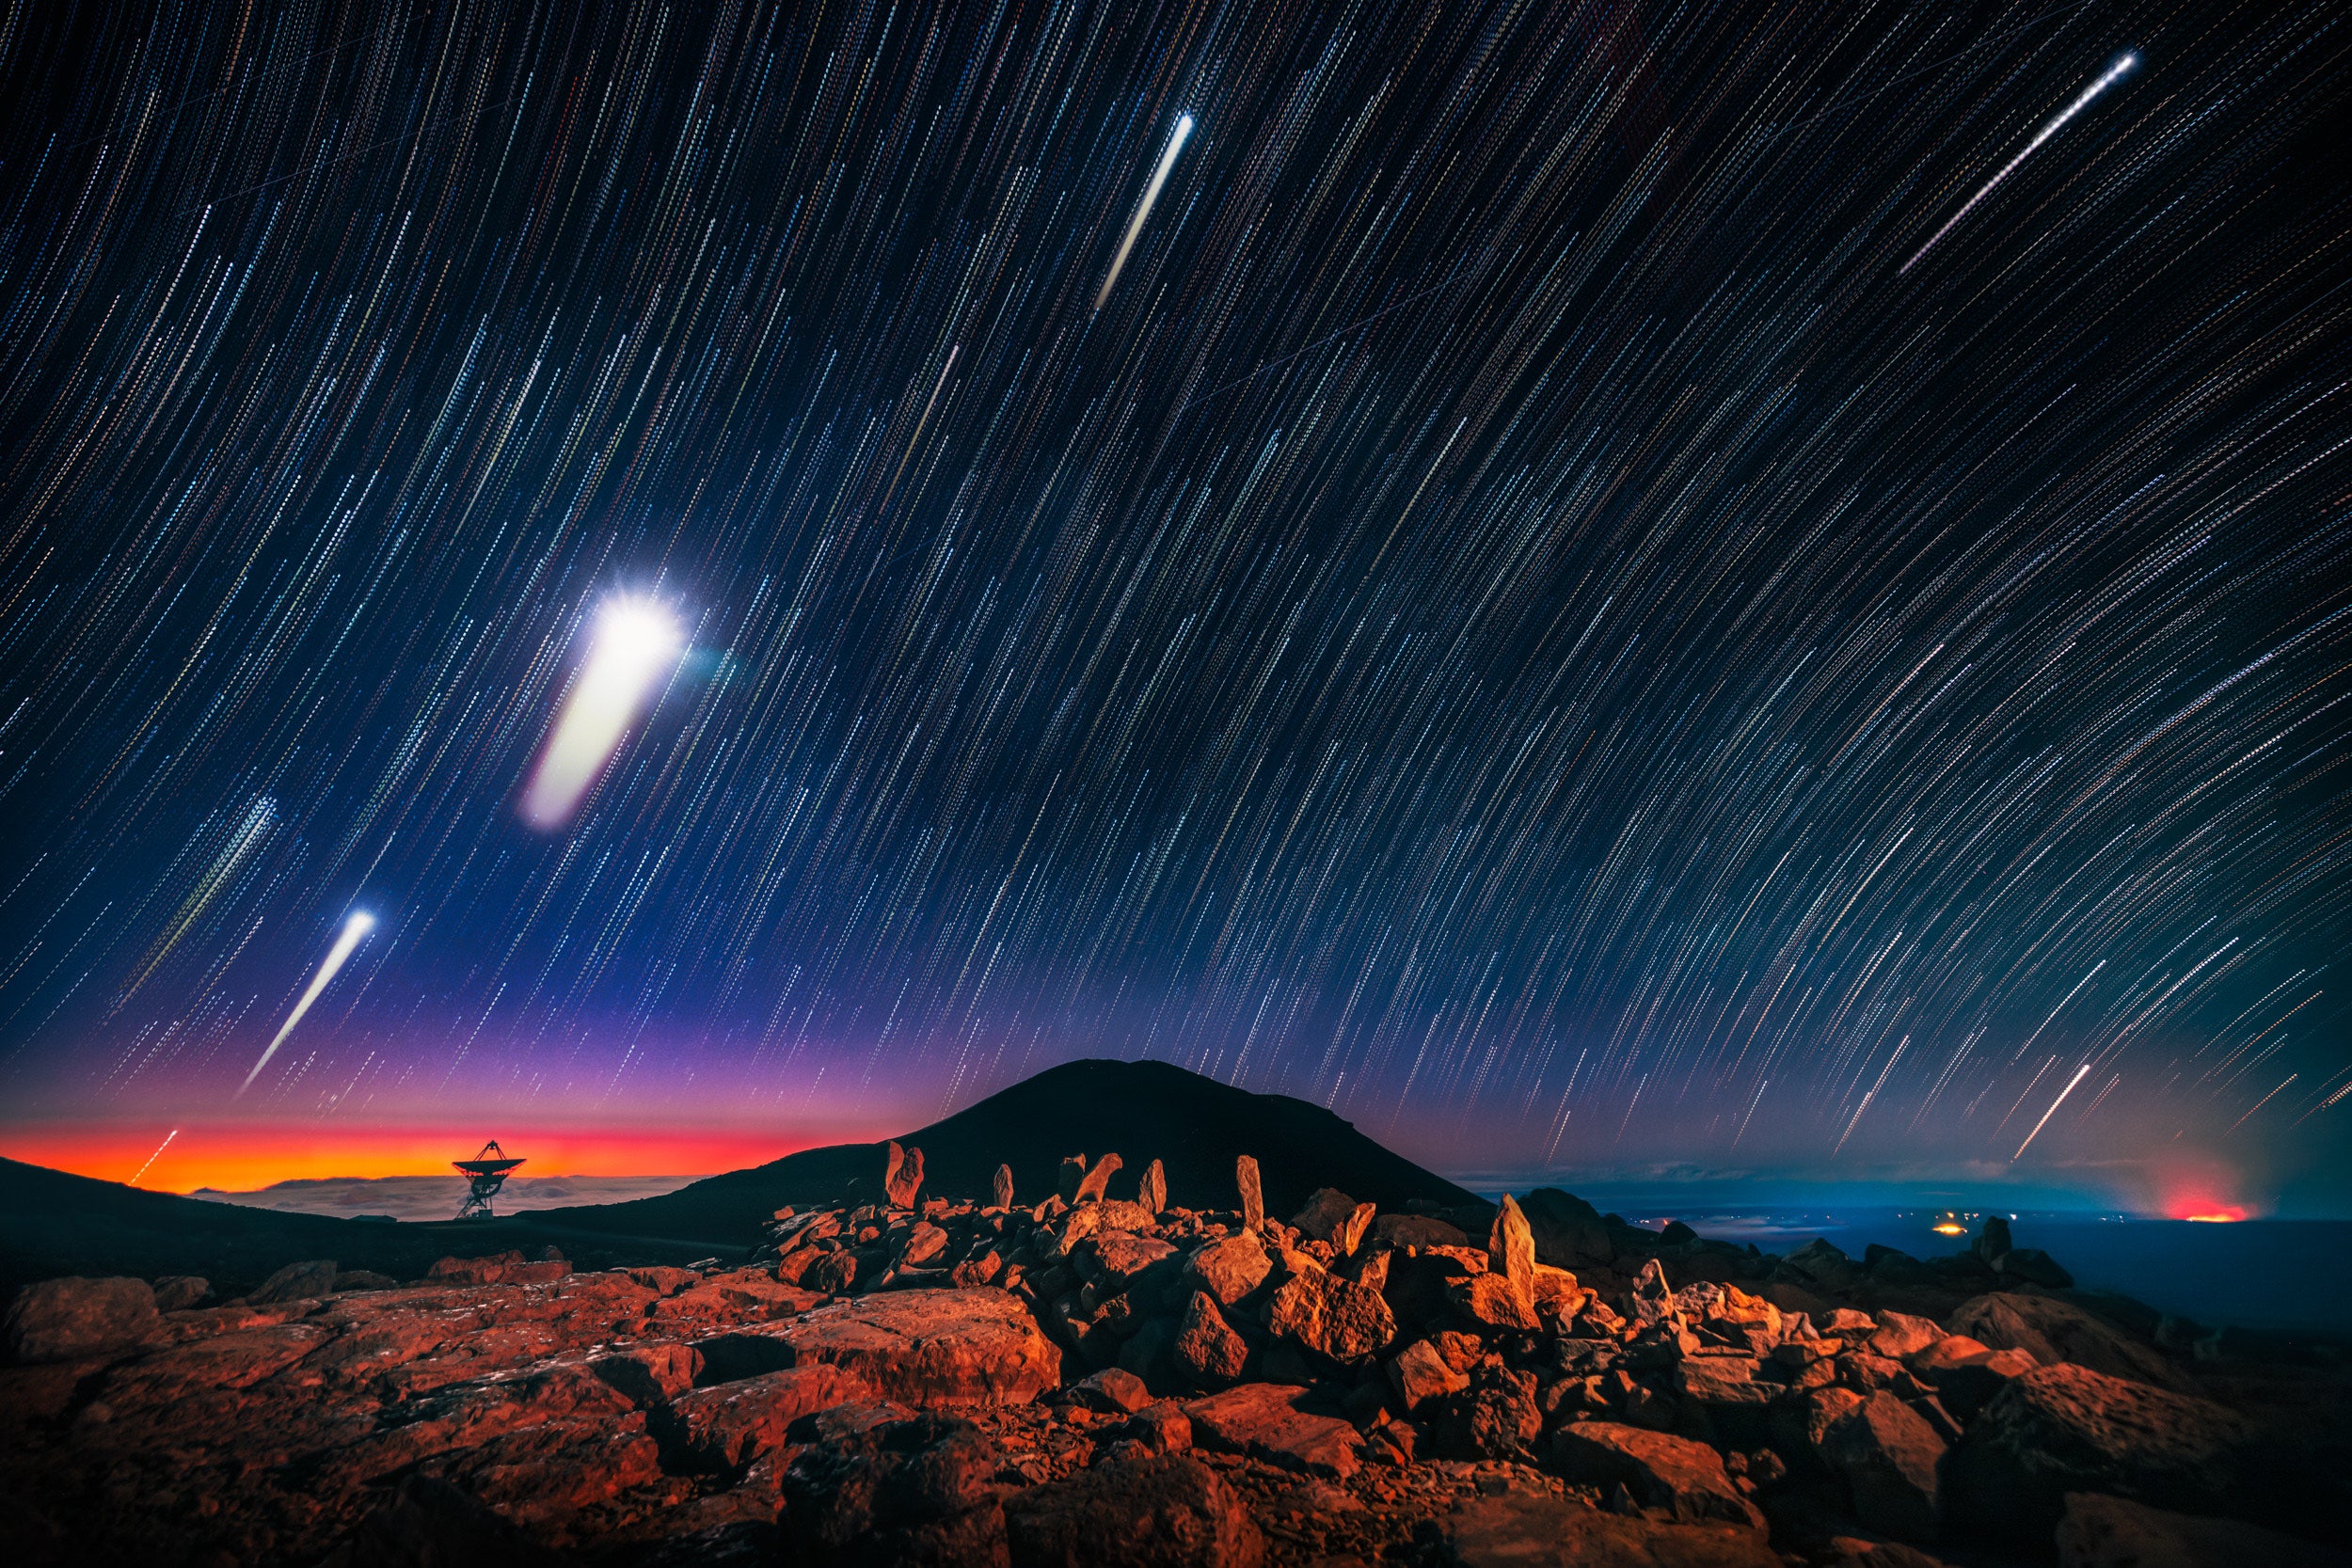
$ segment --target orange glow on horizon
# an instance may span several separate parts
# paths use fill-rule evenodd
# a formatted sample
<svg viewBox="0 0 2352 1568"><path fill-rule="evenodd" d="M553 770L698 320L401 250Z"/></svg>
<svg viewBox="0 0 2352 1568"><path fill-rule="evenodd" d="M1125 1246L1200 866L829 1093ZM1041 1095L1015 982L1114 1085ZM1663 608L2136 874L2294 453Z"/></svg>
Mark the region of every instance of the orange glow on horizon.
<svg viewBox="0 0 2352 1568"><path fill-rule="evenodd" d="M2231 1207L2208 1212L2188 1213L2178 1216L2182 1220L2194 1223L2233 1223L2245 1220L2248 1216L2247 1211L2242 1208Z"/></svg>
<svg viewBox="0 0 2352 1568"><path fill-rule="evenodd" d="M820 1136L742 1128L634 1130L516 1126L490 1117L475 1127L363 1127L333 1131L253 1124L182 1125L177 1137L158 1155L156 1147L169 1129L163 1125L0 1128L0 1156L109 1181L127 1182L154 1155L138 1184L145 1190L186 1193L200 1188L245 1193L285 1180L453 1174L451 1161L469 1157L487 1135L530 1162L520 1174L534 1176L704 1176L761 1164L805 1148L873 1139L870 1131L825 1129Z"/></svg>

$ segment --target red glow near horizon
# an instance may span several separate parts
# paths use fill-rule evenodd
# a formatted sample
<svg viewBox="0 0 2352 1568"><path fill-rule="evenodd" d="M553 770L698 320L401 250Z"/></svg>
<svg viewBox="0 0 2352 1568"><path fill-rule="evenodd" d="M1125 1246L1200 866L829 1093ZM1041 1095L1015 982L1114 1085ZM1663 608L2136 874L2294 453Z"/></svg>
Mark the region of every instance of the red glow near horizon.
<svg viewBox="0 0 2352 1568"><path fill-rule="evenodd" d="M126 1182L153 1156L138 1185L147 1190L186 1193L200 1187L231 1192L250 1191L283 1180L451 1174L451 1161L469 1157L487 1135L530 1162L523 1174L537 1176L701 1176L745 1168L819 1144L869 1141L875 1134L865 1129L657 1128L649 1131L499 1124L494 1117L481 1128L380 1126L326 1131L247 1123L183 1126L166 1150L155 1148L169 1128L159 1124L0 1128L0 1156L110 1181Z"/></svg>
<svg viewBox="0 0 2352 1568"><path fill-rule="evenodd" d="M2175 1216L2184 1221L2197 1223L2233 1223L2245 1220L2249 1213L2244 1208L2229 1207L2216 1209L2205 1212L2185 1213Z"/></svg>

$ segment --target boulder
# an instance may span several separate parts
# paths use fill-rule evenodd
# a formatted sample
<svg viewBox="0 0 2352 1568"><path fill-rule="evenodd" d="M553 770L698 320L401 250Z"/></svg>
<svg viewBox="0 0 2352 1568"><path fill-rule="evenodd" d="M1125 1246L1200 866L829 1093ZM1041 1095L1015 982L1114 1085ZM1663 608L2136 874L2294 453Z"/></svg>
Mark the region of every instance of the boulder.
<svg viewBox="0 0 2352 1568"><path fill-rule="evenodd" d="M1642 1507L1667 1509L1678 1522L1722 1521L1758 1530L1764 1527L1763 1515L1734 1487L1716 1450L1702 1442L1615 1422L1591 1421L1563 1427L1552 1437L1552 1466L1568 1481L1608 1488L1620 1482Z"/></svg>
<svg viewBox="0 0 2352 1568"><path fill-rule="evenodd" d="M863 1379L832 1366L815 1364L681 1393L671 1402L670 1414L675 1442L708 1469L735 1469L785 1446L787 1431L799 1418L843 1404L871 1402L875 1392Z"/></svg>
<svg viewBox="0 0 2352 1568"><path fill-rule="evenodd" d="M1009 1164L1000 1164L994 1174L992 1189L993 1206L999 1210L1009 1210L1012 1205L1014 1195L1014 1185L1012 1174Z"/></svg>
<svg viewBox="0 0 2352 1568"><path fill-rule="evenodd" d="M338 1263L329 1259L289 1263L275 1271L259 1286L247 1294L247 1302L256 1306L327 1296L334 1292Z"/></svg>
<svg viewBox="0 0 2352 1568"><path fill-rule="evenodd" d="M1375 1216L1371 1228L1372 1239L1383 1248L1394 1250L1437 1246L1466 1247L1470 1244L1468 1236L1450 1222L1438 1217L1406 1213L1382 1213Z"/></svg>
<svg viewBox="0 0 2352 1568"><path fill-rule="evenodd" d="M1990 1348L2023 1351L2042 1366L2070 1362L2113 1377L2127 1378L2182 1393L2193 1393L2196 1386L2159 1351L2137 1342L2078 1307L2048 1297L1998 1292L1973 1297L1952 1312L1946 1324L1953 1334L1966 1336Z"/></svg>
<svg viewBox="0 0 2352 1568"><path fill-rule="evenodd" d="M1004 1512L993 1481L1000 1457L993 1444L967 1422L941 1416L868 1419L874 1407L850 1407L816 1417L794 1429L795 1439L808 1442L783 1477L786 1524L796 1562L849 1568L878 1568L908 1562L975 1568L1006 1568L1009 1562Z"/></svg>
<svg viewBox="0 0 2352 1568"><path fill-rule="evenodd" d="M2046 1543L2063 1513L2066 1493L2091 1490L2201 1512L2222 1512L2238 1501L2249 1428L2242 1418L2212 1402L2063 1363L2036 1369L2010 1382L1988 1402L1950 1454L1944 1476L1947 1510L1957 1522L2026 1548Z"/></svg>
<svg viewBox="0 0 2352 1568"><path fill-rule="evenodd" d="M916 1207L924 1177L924 1159L920 1148L904 1148L893 1140L887 1145L884 1181L886 1198L893 1208L912 1210Z"/></svg>
<svg viewBox="0 0 2352 1568"><path fill-rule="evenodd" d="M1818 1237L1786 1256L1773 1271L1772 1279L1813 1291L1838 1293L1849 1292L1865 1280L1864 1271L1849 1256L1825 1239Z"/></svg>
<svg viewBox="0 0 2352 1568"><path fill-rule="evenodd" d="M1272 1261L1255 1234L1244 1233L1211 1243L1194 1253L1184 1267L1186 1281L1211 1296L1220 1307L1231 1307L1258 1287L1272 1270Z"/></svg>
<svg viewBox="0 0 2352 1568"><path fill-rule="evenodd" d="M1444 1397L1420 1414L1437 1457L1463 1461L1498 1460L1518 1457L1542 1435L1543 1418L1535 1402L1534 1378L1525 1372L1505 1370L1481 1374L1481 1379L1466 1389Z"/></svg>
<svg viewBox="0 0 2352 1568"><path fill-rule="evenodd" d="M1872 1354L1894 1360L1906 1361L1947 1338L1945 1331L1931 1320L1891 1311L1881 1311L1875 1314L1876 1328L1864 1343Z"/></svg>
<svg viewBox="0 0 2352 1568"><path fill-rule="evenodd" d="M1302 1387L1261 1383L1248 1384L1183 1404L1197 1446L1219 1451L1248 1454L1289 1469L1343 1480L1360 1467L1362 1438L1347 1420L1305 1410L1309 1391Z"/></svg>
<svg viewBox="0 0 2352 1568"><path fill-rule="evenodd" d="M1340 1227L1359 1207L1357 1199L1332 1187L1317 1188L1310 1196L1302 1210L1288 1222L1306 1238L1328 1242L1334 1241Z"/></svg>
<svg viewBox="0 0 2352 1568"><path fill-rule="evenodd" d="M828 1305L791 1322L748 1327L696 1341L717 1381L819 1363L834 1365L861 1378L883 1398L922 1408L1025 1403L1060 1381L1060 1354L1018 1297L992 1289L919 1289L885 1292Z"/></svg>
<svg viewBox="0 0 2352 1568"><path fill-rule="evenodd" d="M1428 1339L1419 1339L1406 1346L1387 1364L1388 1379L1406 1413L1413 1413L1422 1402L1459 1392L1469 1387L1469 1378L1454 1369Z"/></svg>
<svg viewBox="0 0 2352 1568"><path fill-rule="evenodd" d="M2054 1290L2071 1289L2074 1283L2074 1277L2046 1252L2037 1248L2013 1248L1994 1261L1994 1272L2004 1277L2017 1279Z"/></svg>
<svg viewBox="0 0 2352 1568"><path fill-rule="evenodd" d="M160 1277L153 1283L154 1304L159 1313L194 1308L211 1294L210 1282L202 1277L186 1275L168 1275Z"/></svg>
<svg viewBox="0 0 2352 1568"><path fill-rule="evenodd" d="M1074 1386L1073 1391L1093 1408L1106 1413L1132 1414L1152 1403L1152 1397L1141 1378L1121 1369L1110 1368L1090 1375Z"/></svg>
<svg viewBox="0 0 2352 1568"><path fill-rule="evenodd" d="M1675 1368L1675 1391L1706 1406L1760 1406L1770 1402L1781 1389L1779 1386L1756 1381L1762 1363L1758 1356L1708 1355L1683 1358Z"/></svg>
<svg viewBox="0 0 2352 1568"><path fill-rule="evenodd" d="M1494 1274L1479 1274L1452 1281L1446 1288L1447 1297L1457 1311L1483 1330L1500 1329L1534 1333L1542 1327L1533 1309L1533 1304L1504 1276Z"/></svg>
<svg viewBox="0 0 2352 1568"><path fill-rule="evenodd" d="M2060 1568L2352 1568L2352 1554L2253 1524L2233 1520L2196 1517L2099 1494L2069 1493L2056 1535Z"/></svg>
<svg viewBox="0 0 2352 1568"><path fill-rule="evenodd" d="M89 1278L71 1276L26 1285L16 1293L0 1323L0 1336L10 1360L22 1364L70 1360L132 1348L161 1326L153 1291L145 1280L128 1277Z"/></svg>
<svg viewBox="0 0 2352 1568"><path fill-rule="evenodd" d="M1940 1510L1938 1469L1947 1445L1929 1421L1895 1394L1880 1391L1869 1394L1857 1408L1831 1424L1821 1454L1847 1481L1853 1497L1855 1515L1865 1526L1904 1541L1922 1544L1936 1538Z"/></svg>
<svg viewBox="0 0 2352 1568"><path fill-rule="evenodd" d="M1161 1160L1155 1159L1151 1162L1139 1182L1136 1203L1149 1214L1156 1217L1167 1205L1167 1186L1165 1171Z"/></svg>
<svg viewBox="0 0 2352 1568"><path fill-rule="evenodd" d="M1193 1292L1169 1352L1176 1369L1197 1386L1215 1388L1235 1382L1243 1375L1249 1348L1226 1322L1210 1295L1201 1291Z"/></svg>
<svg viewBox="0 0 2352 1568"><path fill-rule="evenodd" d="M642 1410L662 1405L691 1387L705 1364L702 1354L690 1345L670 1342L640 1345L589 1359L586 1367Z"/></svg>
<svg viewBox="0 0 2352 1568"><path fill-rule="evenodd" d="M2011 1231L2007 1218L1997 1214L1988 1214L1984 1220L1978 1235L1971 1243L1971 1251L1979 1261L1988 1266L1993 1265L1999 1258L2012 1249Z"/></svg>
<svg viewBox="0 0 2352 1568"><path fill-rule="evenodd" d="M1442 1523L1442 1561L1456 1568L1592 1568L1596 1565L1620 1565L1624 1568L1779 1568L1782 1560L1757 1530L1724 1523L1680 1524L1599 1512L1578 1498L1507 1493L1467 1499Z"/></svg>
<svg viewBox="0 0 2352 1568"><path fill-rule="evenodd" d="M1339 1362L1359 1361L1380 1353L1396 1336L1396 1323L1379 1291L1319 1271L1295 1275L1276 1291L1264 1308L1263 1323L1269 1331Z"/></svg>
<svg viewBox="0 0 2352 1568"><path fill-rule="evenodd" d="M1614 1259L1615 1248L1609 1230L1598 1212L1582 1200L1555 1188L1536 1188L1517 1200L1531 1230L1538 1261L1571 1270L1607 1264Z"/></svg>
<svg viewBox="0 0 2352 1568"><path fill-rule="evenodd" d="M1005 1506L1005 1519L1012 1568L1256 1568L1265 1560L1266 1544L1241 1497L1210 1469L1185 1453L1172 1453L1139 1459L1105 1462L1073 1476L1018 1493Z"/></svg>
<svg viewBox="0 0 2352 1568"><path fill-rule="evenodd" d="M1263 1226L1264 1218L1263 1192L1258 1164L1253 1157L1243 1155L1236 1159L1236 1180L1239 1197L1243 1229L1254 1233Z"/></svg>

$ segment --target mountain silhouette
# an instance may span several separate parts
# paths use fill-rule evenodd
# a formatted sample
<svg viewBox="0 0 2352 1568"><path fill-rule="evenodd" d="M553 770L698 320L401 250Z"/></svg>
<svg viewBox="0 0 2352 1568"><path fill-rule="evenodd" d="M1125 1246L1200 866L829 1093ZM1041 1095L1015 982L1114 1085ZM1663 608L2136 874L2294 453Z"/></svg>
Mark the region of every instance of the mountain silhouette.
<svg viewBox="0 0 2352 1568"><path fill-rule="evenodd" d="M1110 1196L1131 1197L1150 1160L1164 1163L1169 1203L1198 1210L1235 1207L1234 1160L1244 1154L1257 1158L1268 1213L1287 1218L1318 1188L1329 1186L1392 1211L1419 1198L1450 1207L1478 1202L1477 1196L1381 1146L1329 1111L1293 1097L1248 1092L1163 1062L1088 1059L1048 1069L897 1141L922 1150L926 1164L924 1196L986 1197L1000 1162L1013 1172L1016 1204L1034 1204L1056 1191L1062 1158L1120 1152L1124 1163ZM879 1142L811 1148L751 1168L709 1178L666 1195L614 1204L538 1211L520 1218L539 1225L741 1245L755 1242L775 1208L838 1199L855 1180L860 1194L881 1200L885 1144Z"/></svg>

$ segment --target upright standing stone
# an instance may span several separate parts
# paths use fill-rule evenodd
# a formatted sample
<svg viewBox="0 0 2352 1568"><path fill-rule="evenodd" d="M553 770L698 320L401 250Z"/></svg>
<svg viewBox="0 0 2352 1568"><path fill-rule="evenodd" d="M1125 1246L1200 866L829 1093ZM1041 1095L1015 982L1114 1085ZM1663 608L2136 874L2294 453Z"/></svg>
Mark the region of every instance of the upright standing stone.
<svg viewBox="0 0 2352 1568"><path fill-rule="evenodd" d="M1087 1156L1082 1152L1063 1159L1058 1173L1058 1195L1065 1206L1074 1202L1078 1189L1086 1175L1088 1166Z"/></svg>
<svg viewBox="0 0 2352 1568"><path fill-rule="evenodd" d="M1104 1196L1109 1180L1122 1165L1121 1156L1115 1152L1104 1154L1081 1179L1072 1201L1076 1204L1090 1201L1100 1202Z"/></svg>
<svg viewBox="0 0 2352 1568"><path fill-rule="evenodd" d="M1262 1227L1264 1220L1263 1202L1258 1164L1253 1157L1244 1155L1236 1159L1236 1179L1240 1196L1243 1227L1246 1231L1255 1232Z"/></svg>
<svg viewBox="0 0 2352 1568"><path fill-rule="evenodd" d="M1503 1195L1491 1230L1488 1245L1490 1270L1504 1276L1520 1301L1533 1306L1534 1286L1535 1255L1532 1228L1515 1199L1507 1194Z"/></svg>
<svg viewBox="0 0 2352 1568"><path fill-rule="evenodd" d="M1335 1230L1333 1240L1343 1256L1354 1256L1376 1215L1376 1204L1366 1202L1358 1205Z"/></svg>
<svg viewBox="0 0 2352 1568"><path fill-rule="evenodd" d="M888 1143L884 1181L887 1200L895 1208L911 1209L915 1207L924 1174L923 1155L919 1148L903 1149L896 1141Z"/></svg>
<svg viewBox="0 0 2352 1568"><path fill-rule="evenodd" d="M1151 1162L1140 1181L1137 1201L1150 1213L1156 1215L1166 1207L1167 1197L1165 1171L1161 1161L1155 1159Z"/></svg>
<svg viewBox="0 0 2352 1568"><path fill-rule="evenodd" d="M1009 1210L1014 1196L1013 1178L1009 1164L1000 1164L994 1175L993 1195L994 1207L1001 1210Z"/></svg>

